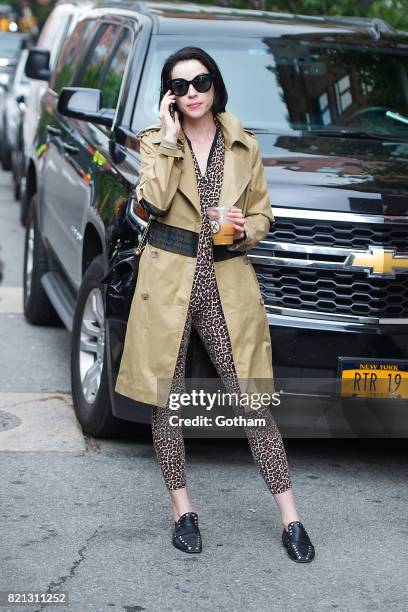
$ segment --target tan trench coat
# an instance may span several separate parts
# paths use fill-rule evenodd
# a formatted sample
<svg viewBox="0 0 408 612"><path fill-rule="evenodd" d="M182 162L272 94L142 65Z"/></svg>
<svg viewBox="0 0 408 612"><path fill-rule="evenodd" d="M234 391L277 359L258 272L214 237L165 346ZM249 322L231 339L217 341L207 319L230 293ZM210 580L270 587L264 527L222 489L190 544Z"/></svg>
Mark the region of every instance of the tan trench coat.
<svg viewBox="0 0 408 612"><path fill-rule="evenodd" d="M174 372L187 312L196 263L196 258L165 251L147 244L141 256L137 282L128 321L123 353L115 390L119 393L138 401L156 406L165 406ZM242 393L260 391L274 393L271 343L267 318L254 268L246 255L213 263L222 306L231 341L234 362ZM194 165L190 150L183 133L175 149L160 145L165 131L160 125L140 131L138 135L141 145L141 165L140 178L136 191L137 200L145 199L161 211L156 217L158 222L198 232L201 227L201 212ZM261 156L256 138L251 132L244 130L240 121L235 115L225 112L216 115L224 135L225 147L225 165L219 205L235 205L242 209L246 224L246 237L228 248L246 252L264 238L274 220ZM264 379L257 382L249 379Z"/></svg>

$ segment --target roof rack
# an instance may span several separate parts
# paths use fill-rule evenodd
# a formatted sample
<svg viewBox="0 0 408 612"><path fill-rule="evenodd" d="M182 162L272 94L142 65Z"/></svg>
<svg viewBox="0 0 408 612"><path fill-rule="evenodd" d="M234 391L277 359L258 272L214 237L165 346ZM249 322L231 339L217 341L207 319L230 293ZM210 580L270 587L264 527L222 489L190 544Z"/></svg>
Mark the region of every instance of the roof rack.
<svg viewBox="0 0 408 612"><path fill-rule="evenodd" d="M377 32L379 36L383 33L395 33L397 30L390 24L384 20L380 18L366 18L360 17L338 16L325 16L324 19L328 22L333 22L347 24L364 27L373 32Z"/></svg>

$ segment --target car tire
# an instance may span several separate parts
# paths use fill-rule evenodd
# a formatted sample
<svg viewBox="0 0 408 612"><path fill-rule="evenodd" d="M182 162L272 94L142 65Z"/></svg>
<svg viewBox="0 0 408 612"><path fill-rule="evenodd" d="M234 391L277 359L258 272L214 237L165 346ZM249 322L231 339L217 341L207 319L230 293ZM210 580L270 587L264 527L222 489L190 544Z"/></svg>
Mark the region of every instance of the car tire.
<svg viewBox="0 0 408 612"><path fill-rule="evenodd" d="M20 190L20 186L16 179L14 182L14 197L17 202L20 200L21 195Z"/></svg>
<svg viewBox="0 0 408 612"><path fill-rule="evenodd" d="M43 244L38 226L36 213L37 197L35 194L31 199L26 228L24 250L23 279L23 306L24 314L27 320L34 325L51 326L62 326L62 322L50 301L41 283L41 278L45 273L49 271L47 255L45 248Z"/></svg>
<svg viewBox="0 0 408 612"><path fill-rule="evenodd" d="M30 205L28 193L26 187L26 178L22 176L20 183L20 221L23 227L25 227L27 223L27 218Z"/></svg>
<svg viewBox="0 0 408 612"><path fill-rule="evenodd" d="M20 183L19 176L16 170L16 166L14 162L12 165L13 185L14 197L16 201L19 201L21 196Z"/></svg>
<svg viewBox="0 0 408 612"><path fill-rule="evenodd" d="M11 154L10 149L6 146L3 150L2 160L1 161L2 167L4 171L10 171L11 169Z"/></svg>
<svg viewBox="0 0 408 612"><path fill-rule="evenodd" d="M11 149L8 142L6 134L6 130L3 130L3 143L1 151L1 163L3 170L8 171L10 171L12 162L11 157Z"/></svg>
<svg viewBox="0 0 408 612"><path fill-rule="evenodd" d="M129 422L113 417L110 399L107 360L107 348L105 344L105 304L103 286L100 282L104 274L104 259L102 255L98 255L91 262L84 275L78 295L73 323L71 347L71 389L75 413L84 433L90 434L94 437L110 438L119 436L129 426Z"/></svg>

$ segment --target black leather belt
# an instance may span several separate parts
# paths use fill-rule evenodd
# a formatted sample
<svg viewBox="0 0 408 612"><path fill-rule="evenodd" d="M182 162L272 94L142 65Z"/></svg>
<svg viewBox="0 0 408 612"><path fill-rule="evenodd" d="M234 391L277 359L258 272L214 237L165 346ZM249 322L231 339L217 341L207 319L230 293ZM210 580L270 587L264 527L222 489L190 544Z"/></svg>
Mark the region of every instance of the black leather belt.
<svg viewBox="0 0 408 612"><path fill-rule="evenodd" d="M196 257L198 244L199 234L190 230L185 229L172 226L152 220L148 232L147 239L148 243L161 249L172 252L191 257ZM213 257L214 261L219 261L238 256L242 256L246 253L242 251L231 251L224 245L213 245Z"/></svg>

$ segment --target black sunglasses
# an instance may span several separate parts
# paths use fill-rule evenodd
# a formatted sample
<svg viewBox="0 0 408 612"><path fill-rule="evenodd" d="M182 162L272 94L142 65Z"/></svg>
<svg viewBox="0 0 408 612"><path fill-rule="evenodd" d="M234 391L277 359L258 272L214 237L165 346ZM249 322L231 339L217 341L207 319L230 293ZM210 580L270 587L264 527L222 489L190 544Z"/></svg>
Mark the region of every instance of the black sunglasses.
<svg viewBox="0 0 408 612"><path fill-rule="evenodd" d="M176 96L183 96L187 94L190 84L193 84L194 87L198 92L203 93L209 90L211 86L212 82L212 75L209 73L203 73L194 77L191 81L181 78L177 78L168 80L167 85Z"/></svg>

